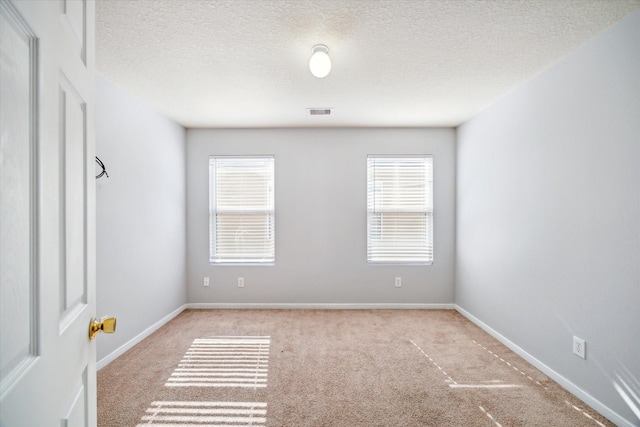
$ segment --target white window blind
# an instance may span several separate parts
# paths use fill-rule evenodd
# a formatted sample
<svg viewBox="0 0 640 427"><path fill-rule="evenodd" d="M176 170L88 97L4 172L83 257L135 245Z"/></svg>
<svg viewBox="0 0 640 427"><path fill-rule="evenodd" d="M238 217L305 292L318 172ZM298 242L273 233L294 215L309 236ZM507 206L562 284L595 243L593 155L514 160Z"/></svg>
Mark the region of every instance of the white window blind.
<svg viewBox="0 0 640 427"><path fill-rule="evenodd" d="M368 156L367 163L368 256L368 261L374 263L420 263L429 264L433 262L433 197L432 193L433 169L433 160L431 156Z"/></svg>
<svg viewBox="0 0 640 427"><path fill-rule="evenodd" d="M271 263L275 261L274 198L274 157L210 157L210 263Z"/></svg>

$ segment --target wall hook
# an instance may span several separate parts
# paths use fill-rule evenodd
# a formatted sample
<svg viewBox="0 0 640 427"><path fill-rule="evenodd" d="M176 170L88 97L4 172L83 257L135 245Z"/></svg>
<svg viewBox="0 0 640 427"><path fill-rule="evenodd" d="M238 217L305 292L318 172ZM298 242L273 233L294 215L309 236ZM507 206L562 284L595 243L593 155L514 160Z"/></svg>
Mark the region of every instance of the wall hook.
<svg viewBox="0 0 640 427"><path fill-rule="evenodd" d="M109 176L106 170L104 163L96 156L95 158L97 163L102 169L102 170L97 176L96 174L96 179L98 179L104 175L106 175L107 178L109 178Z"/></svg>

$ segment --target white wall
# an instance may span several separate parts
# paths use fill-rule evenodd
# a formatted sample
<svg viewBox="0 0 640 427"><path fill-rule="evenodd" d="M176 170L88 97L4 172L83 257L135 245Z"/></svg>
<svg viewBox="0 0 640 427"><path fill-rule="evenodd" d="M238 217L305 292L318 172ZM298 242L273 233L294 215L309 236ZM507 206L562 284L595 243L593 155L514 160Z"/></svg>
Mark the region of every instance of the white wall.
<svg viewBox="0 0 640 427"><path fill-rule="evenodd" d="M640 390L640 10L632 14L458 129L457 168L457 267L456 304L565 379L565 386L579 388L579 395L621 425L640 422L622 396L630 391L624 384L635 384L636 400ZM587 341L587 360L582 360L572 354L572 334Z"/></svg>
<svg viewBox="0 0 640 427"><path fill-rule="evenodd" d="M271 129L217 130L191 129L187 131L188 241L187 258L189 303L278 304L452 304L454 300L454 273L455 131L451 129ZM368 265L366 259L366 155L387 154L434 154L435 228L435 260L432 266L396 266ZM209 261L208 161L209 155L275 154L276 240L276 261L274 266L210 266ZM402 276L402 288L394 288L395 276ZM237 288L237 277L245 277L245 288ZM203 287L203 276L211 277L211 287Z"/></svg>
<svg viewBox="0 0 640 427"><path fill-rule="evenodd" d="M185 130L154 111L124 91L96 75L96 154L105 164L110 177L97 179L97 315L113 315L117 317L117 334L99 336L97 343L97 360L101 360L186 303L186 245Z"/></svg>

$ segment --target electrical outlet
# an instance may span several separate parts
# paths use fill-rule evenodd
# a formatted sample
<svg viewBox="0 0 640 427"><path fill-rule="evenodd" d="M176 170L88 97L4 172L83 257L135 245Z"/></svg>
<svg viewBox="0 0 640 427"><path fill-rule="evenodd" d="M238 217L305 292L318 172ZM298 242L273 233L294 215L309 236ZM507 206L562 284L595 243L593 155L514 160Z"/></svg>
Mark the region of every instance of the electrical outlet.
<svg viewBox="0 0 640 427"><path fill-rule="evenodd" d="M238 286L239 288L243 288L245 285L244 279L243 277L239 277L238 280Z"/></svg>
<svg viewBox="0 0 640 427"><path fill-rule="evenodd" d="M203 285L204 287L208 287L209 285L209 277L204 277Z"/></svg>
<svg viewBox="0 0 640 427"><path fill-rule="evenodd" d="M573 336L573 353L579 357L586 359L586 344L585 340L582 339L575 336Z"/></svg>
<svg viewBox="0 0 640 427"><path fill-rule="evenodd" d="M398 288L402 286L402 281L401 277L396 277L395 280L395 287L397 287Z"/></svg>

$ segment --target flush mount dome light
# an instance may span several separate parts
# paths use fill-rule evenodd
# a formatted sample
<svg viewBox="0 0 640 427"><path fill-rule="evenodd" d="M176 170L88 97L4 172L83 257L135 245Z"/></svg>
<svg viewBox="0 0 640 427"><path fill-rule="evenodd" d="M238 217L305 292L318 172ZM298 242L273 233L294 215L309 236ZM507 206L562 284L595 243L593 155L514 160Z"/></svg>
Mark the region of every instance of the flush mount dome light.
<svg viewBox="0 0 640 427"><path fill-rule="evenodd" d="M329 73L331 69L331 60L328 54L329 50L326 45L318 44L320 45L315 45L312 49L312 54L311 58L309 62L309 67L311 72L314 76L318 78L322 78L326 77Z"/></svg>

